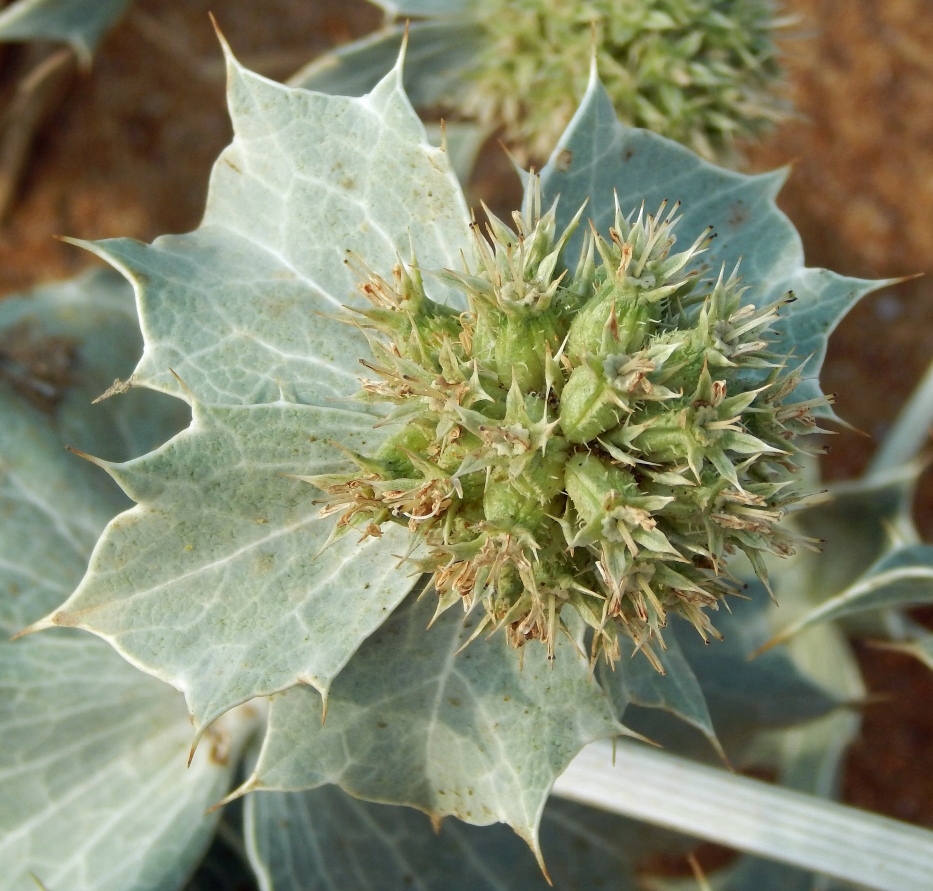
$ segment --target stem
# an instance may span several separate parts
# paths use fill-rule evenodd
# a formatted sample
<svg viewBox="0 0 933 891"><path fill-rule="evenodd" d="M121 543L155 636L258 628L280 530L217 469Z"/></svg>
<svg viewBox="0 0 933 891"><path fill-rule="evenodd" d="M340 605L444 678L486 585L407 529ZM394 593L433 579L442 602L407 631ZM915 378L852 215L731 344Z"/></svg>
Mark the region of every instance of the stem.
<svg viewBox="0 0 933 891"><path fill-rule="evenodd" d="M637 743L621 740L616 743L614 762L612 746L602 742L586 747L554 785L554 793L563 797L744 851L880 891L929 891L933 874L933 832L843 805L712 768Z"/></svg>

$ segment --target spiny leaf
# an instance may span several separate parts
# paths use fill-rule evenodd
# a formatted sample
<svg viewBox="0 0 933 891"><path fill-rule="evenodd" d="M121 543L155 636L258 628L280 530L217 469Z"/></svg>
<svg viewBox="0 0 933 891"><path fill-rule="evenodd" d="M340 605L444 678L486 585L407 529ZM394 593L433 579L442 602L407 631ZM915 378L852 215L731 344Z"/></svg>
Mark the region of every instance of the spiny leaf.
<svg viewBox="0 0 933 891"><path fill-rule="evenodd" d="M624 718L629 706L663 710L693 726L703 734L717 751L722 751L712 723L704 693L683 653L676 637L672 635L665 640L665 649L656 649L656 655L665 670L663 676L635 650L632 642L626 639L619 641L622 653L618 664L611 671L603 662L596 668L601 685L613 701L620 719Z"/></svg>
<svg viewBox="0 0 933 891"><path fill-rule="evenodd" d="M246 798L246 827L253 865L263 888L278 891L326 891L333 888L416 888L422 891L546 891L549 886L526 846L506 827L475 827L446 819L436 834L425 816L410 809L368 803L350 797L332 785L301 793L260 792ZM638 833L630 821L552 798L541 817L541 836L554 886L559 889L598 888L610 891L629 891L636 887L626 852L635 852Z"/></svg>
<svg viewBox="0 0 933 891"><path fill-rule="evenodd" d="M110 524L83 584L47 624L77 625L108 638L133 663L185 691L199 731L221 712L253 696L306 681L323 692L361 642L405 595L414 581L410 567L397 565L407 546L398 532L359 549L353 534L321 551L334 525L319 519L314 489L292 477L337 470L345 460L329 441L356 448L379 445L378 411L348 399L359 387L359 359L370 354L364 335L333 313L354 302L355 278L344 262L350 249L386 271L417 244L419 260L431 268L455 265L469 238L467 207L443 152L425 144L423 128L402 91L399 67L360 99L329 97L280 86L244 70L229 56L229 101L236 137L215 165L205 218L195 233L160 238L151 246L123 239L89 246L125 272L136 288L145 339L144 354L130 382L179 396L195 406L192 427L157 452L131 463L106 467L140 505ZM434 299L445 300L445 285L429 285Z"/></svg>
<svg viewBox="0 0 933 891"><path fill-rule="evenodd" d="M545 205L559 197L558 227L565 226L584 200L589 200L586 213L600 231L606 232L614 217L614 192L624 212L637 211L642 203L651 210L665 199L682 201L681 232L698 233L711 224L718 235L704 259L713 275L723 266L728 274L741 259L740 273L749 290L745 300L763 307L792 290L798 301L782 312L782 352L793 352L793 363L803 365L806 378L796 393L802 401L821 395L816 377L825 355L828 336L843 315L860 297L886 283L841 277L825 270L805 268L800 238L790 221L777 209L774 198L785 176L780 172L751 177L712 166L678 144L650 132L624 126L618 121L610 100L594 72L585 97L541 175ZM578 246L583 236L583 226L574 238ZM819 413L831 415L831 409L825 408Z"/></svg>
<svg viewBox="0 0 933 891"><path fill-rule="evenodd" d="M567 639L560 640L553 663L548 661L543 647L527 647L522 667L501 634L459 650L470 636L475 620L464 621L450 609L425 631L435 609L429 597L419 602L411 598L360 650L331 688L326 722L322 723L321 700L313 691L295 687L271 702L269 730L256 770L243 789L303 790L333 782L364 800L415 806L436 818L452 815L477 825L506 821L538 852L538 823L552 782L587 741L621 732L605 697L589 677L587 661Z"/></svg>
<svg viewBox="0 0 933 891"><path fill-rule="evenodd" d="M408 545L399 527L361 545L351 532L325 548L335 520L322 520L314 489L294 476L332 471L344 465L342 453L310 432L324 430L348 447L367 451L378 439L369 416L339 408L278 404L211 408L195 403L193 425L157 451L121 465L105 467L138 506L113 520L94 554L87 575L70 600L49 618L52 624L86 627L110 641L118 650L185 692L198 733L227 709L254 696L270 694L300 681L324 692L363 639L379 626L416 580L417 572L398 561Z"/></svg>
<svg viewBox="0 0 933 891"><path fill-rule="evenodd" d="M188 771L185 766L190 742L190 727L181 697L164 685L137 672L102 642L86 634L60 630L14 642L0 641L0 771L0 890L35 891L34 876L51 890L90 891L176 887L190 873L209 841L216 819L203 813L229 787L238 750L252 722L241 715L216 730ZM133 448L135 436L120 436L139 411L149 412L145 433L163 437L177 429L180 404L149 393L94 408L90 399L115 376L128 374L140 344L129 286L110 273L92 274L0 303L0 547L0 630L4 638L40 616L80 579L96 535L126 500L111 482L64 448L64 441L104 444L122 458Z"/></svg>

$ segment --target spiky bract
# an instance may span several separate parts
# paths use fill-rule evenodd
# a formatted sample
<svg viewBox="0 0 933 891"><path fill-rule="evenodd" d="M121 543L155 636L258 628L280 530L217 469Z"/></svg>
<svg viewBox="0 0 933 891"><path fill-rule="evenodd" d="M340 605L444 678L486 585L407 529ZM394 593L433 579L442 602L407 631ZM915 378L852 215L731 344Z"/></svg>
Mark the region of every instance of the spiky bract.
<svg viewBox="0 0 933 891"><path fill-rule="evenodd" d="M486 32L481 51L467 76L464 109L490 127L504 126L507 137L536 157L546 157L567 125L586 87L594 48L601 78L622 121L675 139L710 159L728 154L736 138L752 136L781 116L782 107L774 92L780 73L773 36L778 22L772 0L547 0L476 0L471 11Z"/></svg>
<svg viewBox="0 0 933 891"><path fill-rule="evenodd" d="M395 404L389 419L400 425L375 455L354 455L359 472L308 478L328 494L324 514L339 513L338 529L378 536L387 521L408 525L417 567L432 575L441 611L458 602L485 607L481 628L504 628L514 646L538 638L551 648L570 607L592 628L592 656L618 657L618 634L628 634L649 656L671 611L683 615L704 635L715 633L706 612L737 587L726 566L727 556L743 551L764 577L764 553L789 554L792 541L777 524L785 508L800 496L793 489L795 437L813 429L812 404L791 401L800 376L769 348L779 307L793 297L759 308L744 301L738 276L704 280L696 260L713 236L706 230L685 251L673 252L678 205L625 218L618 209L607 240L590 230L573 272L563 264L564 248L581 215L558 235L553 208L543 215L534 183L513 229L491 215L486 238L474 223L474 262L462 271L439 274L465 296L467 311L459 312L428 299L417 264L396 266L392 282L367 271L361 289L372 304L358 319L373 348L372 380L363 381L363 398Z"/></svg>

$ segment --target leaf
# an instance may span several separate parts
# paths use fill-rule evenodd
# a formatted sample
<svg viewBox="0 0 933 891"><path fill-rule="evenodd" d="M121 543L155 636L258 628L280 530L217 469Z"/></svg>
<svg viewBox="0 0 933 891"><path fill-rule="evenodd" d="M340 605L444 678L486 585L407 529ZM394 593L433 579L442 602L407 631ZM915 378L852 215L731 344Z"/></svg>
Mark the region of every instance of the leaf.
<svg viewBox="0 0 933 891"><path fill-rule="evenodd" d="M71 45L82 64L89 65L93 54L102 37L116 21L128 5L131 0L19 0L0 13L0 41L49 40L66 42Z"/></svg>
<svg viewBox="0 0 933 891"><path fill-rule="evenodd" d="M386 11L387 16L394 17L410 16L439 17L455 16L467 13L471 5L470 0L373 0L376 4Z"/></svg>
<svg viewBox="0 0 933 891"><path fill-rule="evenodd" d="M769 601L759 582L748 582L748 600L732 599L729 612L721 611L714 623L725 639L706 644L686 622L677 621L675 633L686 658L694 672L708 704L714 727L724 743L746 737L753 731L768 728L787 727L823 716L837 708L842 699L803 673L788 653L775 649L753 658L754 652L772 635L767 616Z"/></svg>
<svg viewBox="0 0 933 891"><path fill-rule="evenodd" d="M336 520L321 520L314 490L292 475L334 472L344 461L335 447L308 434L323 430L352 449L368 452L378 440L368 416L342 409L293 404L211 407L195 403L193 425L157 451L121 465L102 464L139 506L117 517L109 526L91 561L87 576L64 607L52 614L51 623L85 627L106 638L123 654L184 692L199 733L224 711L255 696L271 694L301 681L324 693L360 643L378 627L415 582L418 573L397 558L407 550L406 534L397 526L361 545L352 533L324 548Z"/></svg>
<svg viewBox="0 0 933 891"><path fill-rule="evenodd" d="M407 26L407 48L405 54L404 88L412 104L419 108L435 106L449 99L476 56L482 35L481 29L467 20L416 22ZM395 24L320 56L289 79L290 86L332 94L351 96L360 96L370 91L396 64L406 33L406 24Z"/></svg>
<svg viewBox="0 0 933 891"><path fill-rule="evenodd" d="M830 485L824 500L794 512L793 520L803 533L821 541L820 553L802 556L800 560L803 573L801 583L810 591L815 603L825 600L853 584L891 547L892 535L897 541L912 542L919 540L911 515L911 506L921 465L915 462L867 478Z"/></svg>
<svg viewBox="0 0 933 891"><path fill-rule="evenodd" d="M642 820L879 891L921 891L927 887L933 866L933 832L928 830L703 765L633 742L619 741L614 748L604 743L586 747L555 785L555 794L633 818Z"/></svg>
<svg viewBox="0 0 933 891"><path fill-rule="evenodd" d="M93 269L74 278L39 286L23 297L9 297L0 302L0 376L34 404L45 410L49 429L56 429L62 443L114 460L125 460L157 446L169 435L185 428L190 421L190 409L180 401L137 389L103 401L92 409L89 405L119 378L128 377L143 350L132 289L122 275L110 269ZM99 473L88 468L92 477L99 479Z"/></svg>
<svg viewBox="0 0 933 891"><path fill-rule="evenodd" d="M887 284L842 277L823 269L805 269L800 238L791 223L773 201L785 175L780 172L751 177L714 167L680 145L648 131L627 127L618 121L609 97L594 72L581 104L540 176L545 205L560 197L557 226L564 227L587 199L587 213L599 231L606 232L614 217L614 190L624 213L637 210L643 202L647 212L654 213L663 200L683 202L678 232L687 245L711 224L718 236L704 258L708 272L716 275L723 266L728 274L741 259L741 275L750 288L747 299L757 306L767 305L792 290L798 301L783 309L781 351L793 348L796 361L803 365L805 379L796 392L801 400L820 396L817 376L825 355L828 336L846 311L865 293ZM584 235L581 226L569 248L572 253ZM828 406L819 413L833 416Z"/></svg>
<svg viewBox="0 0 933 891"><path fill-rule="evenodd" d="M324 891L335 888L414 888L423 891L547 891L549 886L525 844L504 826L476 827L447 819L435 834L427 817L411 809L367 803L350 797L332 785L301 793L257 792L246 799L246 823L252 861L263 891ZM626 832L633 832L628 821L563 801L551 800L545 809L541 824L542 845L548 858L553 885L558 889L595 888L627 891L636 887L625 852Z"/></svg>
<svg viewBox="0 0 933 891"><path fill-rule="evenodd" d="M773 642L784 641L816 622L830 621L861 612L933 603L933 546L925 544L914 544L895 548L883 556L854 583L784 629L775 637Z"/></svg>
<svg viewBox="0 0 933 891"><path fill-rule="evenodd" d="M248 725L240 721L219 729L202 746L190 768L185 768L190 742L190 726L179 694L123 662L107 645L88 635L58 630L22 641L0 644L0 777L5 791L0 799L0 890L35 891L29 874L34 873L50 891L111 891L178 887L197 863L210 840L216 820L203 814L224 795L233 777L233 762Z"/></svg>
<svg viewBox="0 0 933 891"><path fill-rule="evenodd" d="M264 789L295 792L334 782L353 795L371 801L413 806L437 818L452 815L478 825L505 821L539 853L537 827L552 782L586 742L621 732L604 695L590 679L587 661L566 638L560 641L551 664L543 647L527 647L522 665L501 634L475 641L459 653L476 620L464 621L449 609L425 632L436 606L428 599L408 601L361 648L331 689L326 722L322 723L321 700L313 691L296 687L272 700L268 732L255 772L241 791Z"/></svg>
<svg viewBox="0 0 933 891"><path fill-rule="evenodd" d="M629 713L629 706L662 710L685 722L701 732L720 755L724 756L713 726L703 691L683 653L676 637L669 636L665 639L666 647L656 649L655 654L664 668L664 674L659 673L628 639L620 640L621 658L611 670L602 662L597 667L597 674L601 685L615 705L617 715L622 719Z"/></svg>
<svg viewBox="0 0 933 891"><path fill-rule="evenodd" d="M193 426L162 448L131 463L104 466L139 504L107 527L82 586L45 624L76 625L103 636L136 665L185 691L198 733L218 715L242 701L306 682L325 693L335 674L414 584L410 567L398 563L407 546L397 529L359 548L352 534L321 551L335 521L319 521L315 489L288 476L342 469L348 463L330 440L352 448L373 448L383 435L376 410L348 398L359 388L360 358L370 354L364 335L337 315L343 304L359 305L354 276L343 261L351 249L385 275L413 243L425 269L455 265L470 236L465 202L444 153L425 144L424 130L403 94L398 66L365 98L330 97L284 87L249 73L229 57L229 103L236 137L215 165L204 223L192 234L159 238L151 245L120 239L88 246L122 270L133 281L140 306L146 348L130 382L181 397L193 404ZM435 299L445 299L445 285L426 283Z"/></svg>
<svg viewBox="0 0 933 891"><path fill-rule="evenodd" d="M35 891L34 875L51 891L121 891L177 887L193 869L208 843L216 820L203 814L230 786L234 758L253 721L243 714L218 727L188 770L186 765L191 730L181 698L173 690L135 671L105 644L89 635L60 630L10 643L4 639L56 603L79 580L96 535L125 499L108 480L63 447L63 436L99 443L110 437L113 450L126 453L135 438L117 435L141 405L124 415L117 399L106 409L89 405L103 375L126 374L133 365L125 360L138 348L138 330L129 289L110 274L95 273L0 303L0 540L0 752L0 863L0 890ZM152 433L162 421L161 437L177 429L178 403L165 413L165 400L148 393Z"/></svg>
<svg viewBox="0 0 933 891"><path fill-rule="evenodd" d="M467 122L456 122L448 123L442 122L438 124L426 123L426 132L431 143L435 145L445 145L450 161L459 181L464 185L468 184L478 155L489 134L477 125Z"/></svg>

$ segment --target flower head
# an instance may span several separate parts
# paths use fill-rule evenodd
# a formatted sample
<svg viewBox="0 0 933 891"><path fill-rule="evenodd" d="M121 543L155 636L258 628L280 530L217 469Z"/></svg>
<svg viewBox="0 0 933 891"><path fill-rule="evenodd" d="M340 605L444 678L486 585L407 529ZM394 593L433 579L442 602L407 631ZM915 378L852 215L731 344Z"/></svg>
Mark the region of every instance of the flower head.
<svg viewBox="0 0 933 891"><path fill-rule="evenodd" d="M473 4L471 11L484 32L478 55L468 73L463 106L487 126L504 126L508 138L537 156L548 153L571 117L584 90L594 51L605 86L622 121L677 139L707 158L724 154L738 137L754 135L781 115L781 107L772 90L780 74L772 33L779 23L770 0L651 0L629 4L604 0L543 2L539 0L485 0Z"/></svg>
<svg viewBox="0 0 933 891"><path fill-rule="evenodd" d="M463 294L465 310L452 309L429 300L417 262L396 265L390 280L360 265L361 291L371 304L358 312L357 323L368 335L373 355L360 397L394 406L387 419L398 427L373 455L352 454L359 471L310 478L326 495L325 514L340 513L338 528L378 537L387 523L402 524L413 534L412 561L432 576L441 611L458 602L486 610L479 628L503 629L514 646L536 638L552 648L571 610L593 629L591 656L618 657L618 634L628 635L650 656L670 613L685 616L704 636L716 633L706 612L738 587L727 558L742 551L765 579L764 553L792 554L792 540L778 524L787 507L800 497L792 483L799 435L813 430L815 401L793 402L800 376L772 348L774 322L791 295L761 309L742 300L744 290L736 273L704 281L696 261L714 236L709 230L698 233L686 249L675 251L679 204L625 217L617 206L608 240L590 229L575 263L567 265L564 250L584 211L558 233L554 207L543 213L536 182L511 227L491 214L485 229L474 223L473 257L461 271L436 273Z"/></svg>

